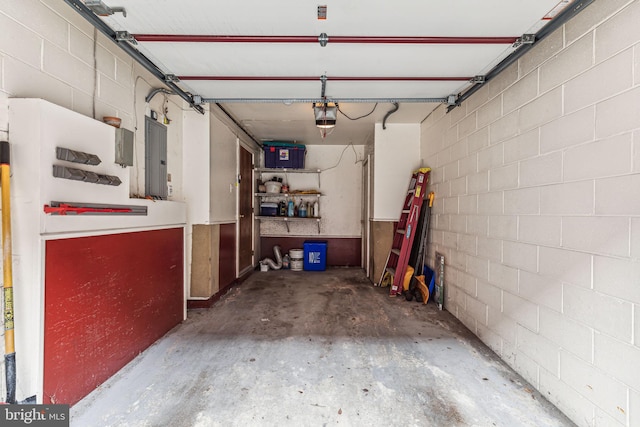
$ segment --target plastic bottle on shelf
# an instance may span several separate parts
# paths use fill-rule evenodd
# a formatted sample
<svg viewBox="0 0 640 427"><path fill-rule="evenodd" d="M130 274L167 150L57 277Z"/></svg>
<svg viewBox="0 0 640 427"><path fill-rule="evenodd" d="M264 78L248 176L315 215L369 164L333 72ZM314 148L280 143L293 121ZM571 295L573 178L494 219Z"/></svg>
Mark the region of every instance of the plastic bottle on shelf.
<svg viewBox="0 0 640 427"><path fill-rule="evenodd" d="M301 199L299 209L299 216L305 218L303 217L307 217L307 204L303 201Z"/></svg>
<svg viewBox="0 0 640 427"><path fill-rule="evenodd" d="M318 201L316 201L313 206L313 217L317 217L316 218L320 216L319 211L319 205Z"/></svg>
<svg viewBox="0 0 640 427"><path fill-rule="evenodd" d="M293 217L294 215L294 203L292 199L289 199L287 206L287 216L289 217Z"/></svg>

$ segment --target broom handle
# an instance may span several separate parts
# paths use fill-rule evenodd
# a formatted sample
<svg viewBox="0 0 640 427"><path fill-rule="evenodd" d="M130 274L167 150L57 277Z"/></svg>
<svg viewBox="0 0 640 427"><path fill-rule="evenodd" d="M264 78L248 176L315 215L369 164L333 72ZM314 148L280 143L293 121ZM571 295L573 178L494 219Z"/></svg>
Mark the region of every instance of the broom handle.
<svg viewBox="0 0 640 427"><path fill-rule="evenodd" d="M0 185L2 193L1 202L2 230L3 275L4 318L5 366L7 397L6 402L11 404L15 402L16 369L15 358L14 319L13 289L12 274L12 250L11 227L10 188L10 147L8 141L0 141Z"/></svg>

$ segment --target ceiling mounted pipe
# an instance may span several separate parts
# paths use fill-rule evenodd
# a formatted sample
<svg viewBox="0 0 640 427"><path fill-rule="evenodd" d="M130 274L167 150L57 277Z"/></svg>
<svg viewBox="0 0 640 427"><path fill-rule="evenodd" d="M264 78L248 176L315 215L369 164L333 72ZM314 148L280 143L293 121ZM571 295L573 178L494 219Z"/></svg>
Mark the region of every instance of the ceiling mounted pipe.
<svg viewBox="0 0 640 427"><path fill-rule="evenodd" d="M329 98L202 98L203 103L227 104L236 103L253 103L258 104L262 103L267 104L280 103L284 104L303 103L324 103L328 102L341 103L446 103L448 98L340 98L333 97Z"/></svg>
<svg viewBox="0 0 640 427"><path fill-rule="evenodd" d="M319 77L313 76L178 76L179 79L185 81L319 81L396 81L469 81L474 77L465 77L453 76L449 77L407 76L338 76L334 77L324 76Z"/></svg>
<svg viewBox="0 0 640 427"><path fill-rule="evenodd" d="M167 34L134 34L134 38L140 42L149 42L202 43L318 43L318 36L262 36L240 35L189 35Z"/></svg>
<svg viewBox="0 0 640 427"><path fill-rule="evenodd" d="M356 44L512 44L516 41L518 37L400 37L389 36L387 37L361 36L332 36L328 39L330 43Z"/></svg>
<svg viewBox="0 0 640 427"><path fill-rule="evenodd" d="M214 80L223 81L318 81L322 79L320 77L286 76L177 76L180 80L203 81L216 81Z"/></svg>
<svg viewBox="0 0 640 427"><path fill-rule="evenodd" d="M168 34L134 34L134 38L139 42L162 42L185 43L315 43L319 42L319 36L277 36L255 35L190 35ZM333 43L346 44L508 44L513 44L519 37L430 37L379 36L328 36L326 40L329 44Z"/></svg>

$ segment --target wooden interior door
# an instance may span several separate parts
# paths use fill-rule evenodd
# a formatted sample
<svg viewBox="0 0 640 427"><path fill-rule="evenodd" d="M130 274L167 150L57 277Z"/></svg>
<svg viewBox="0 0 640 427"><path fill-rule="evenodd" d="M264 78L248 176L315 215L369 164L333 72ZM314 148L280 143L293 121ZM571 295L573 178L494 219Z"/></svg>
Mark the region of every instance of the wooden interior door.
<svg viewBox="0 0 640 427"><path fill-rule="evenodd" d="M239 249L238 263L239 275L241 275L248 270L253 268L253 188L254 184L253 175L253 154L240 145L240 157L239 209Z"/></svg>

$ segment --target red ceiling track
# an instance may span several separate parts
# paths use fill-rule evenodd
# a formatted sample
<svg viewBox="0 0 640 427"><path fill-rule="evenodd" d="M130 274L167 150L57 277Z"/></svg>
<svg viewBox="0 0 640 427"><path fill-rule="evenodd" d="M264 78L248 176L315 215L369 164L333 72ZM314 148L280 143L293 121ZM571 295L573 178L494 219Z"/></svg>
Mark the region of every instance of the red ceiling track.
<svg viewBox="0 0 640 427"><path fill-rule="evenodd" d="M182 42L215 43L319 43L319 36L273 36L251 35L188 35L166 34L133 34L134 38L139 42ZM359 44L513 44L519 37L427 37L379 36L328 36L328 43Z"/></svg>
<svg viewBox="0 0 640 427"><path fill-rule="evenodd" d="M313 76L177 76L180 80L203 81L321 81L323 77ZM336 77L326 77L326 80L337 81L469 81L473 77L414 77L392 76L340 76Z"/></svg>

